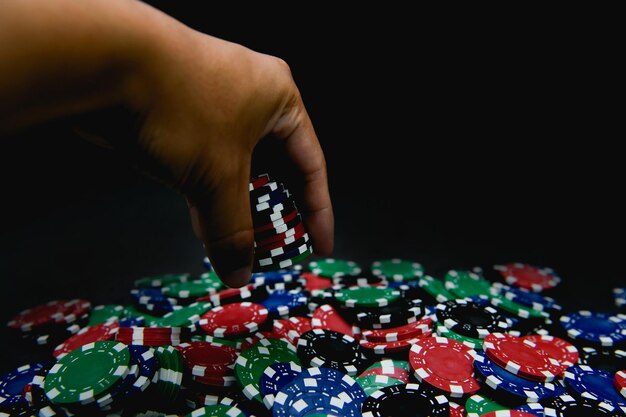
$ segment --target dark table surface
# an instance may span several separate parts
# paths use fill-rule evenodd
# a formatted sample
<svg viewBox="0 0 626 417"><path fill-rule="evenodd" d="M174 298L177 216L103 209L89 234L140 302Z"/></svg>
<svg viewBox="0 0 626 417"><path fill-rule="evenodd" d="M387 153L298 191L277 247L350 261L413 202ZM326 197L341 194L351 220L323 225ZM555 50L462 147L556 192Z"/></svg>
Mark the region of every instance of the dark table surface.
<svg viewBox="0 0 626 417"><path fill-rule="evenodd" d="M287 37L274 21L250 26L238 24L235 17L200 16L191 8L168 11L198 29L280 56L290 63L326 154L336 220L336 257L352 258L366 265L378 258L401 257L420 261L429 273L439 277L450 268L518 261L552 266L564 279L556 295L566 308L614 311L610 289L625 284L622 159L614 144L615 110L605 97L612 81L612 57L573 41L563 43L556 53L513 37L506 41L482 36L475 44L467 39L425 38L399 28L384 33L374 32L363 22L350 29L330 21L323 35L311 40L308 26L291 27ZM126 303L133 278L170 272L201 273L202 248L192 233L185 205L180 195L140 175L113 154L83 143L63 121L32 128L3 140L0 161L3 214L0 218L0 276L4 283L0 295L0 323L20 310L56 298L83 297L95 303ZM28 361L30 354L8 343L0 343L0 371ZM285 161L277 157L268 166L269 173ZM595 63L583 68L580 56ZM419 54L418 66L407 57Z"/></svg>

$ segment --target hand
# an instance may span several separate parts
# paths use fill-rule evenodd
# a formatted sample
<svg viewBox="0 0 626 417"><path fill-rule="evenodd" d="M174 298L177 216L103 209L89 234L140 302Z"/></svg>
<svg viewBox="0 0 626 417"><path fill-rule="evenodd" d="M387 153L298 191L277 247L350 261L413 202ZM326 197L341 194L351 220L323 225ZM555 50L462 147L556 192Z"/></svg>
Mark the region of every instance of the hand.
<svg viewBox="0 0 626 417"><path fill-rule="evenodd" d="M280 59L254 52L241 46L199 33L140 2L117 0L93 0L87 3L59 0L51 3L32 1L9 1L0 6L0 14L12 17L0 21L0 39L29 39L13 47L11 42L0 45L0 75L4 80L19 79L22 83L0 82L0 95L7 98L0 107L0 122L24 124L47 118L90 114L79 120L80 131L86 136L108 144L128 156L142 169L179 190L187 198L194 232L204 242L207 254L220 277L230 286L242 286L249 280L253 255L253 232L248 186L252 153L260 139L271 133L280 142L302 178L302 199L297 202L317 254L329 255L333 245L333 217L323 153L288 66Z"/></svg>

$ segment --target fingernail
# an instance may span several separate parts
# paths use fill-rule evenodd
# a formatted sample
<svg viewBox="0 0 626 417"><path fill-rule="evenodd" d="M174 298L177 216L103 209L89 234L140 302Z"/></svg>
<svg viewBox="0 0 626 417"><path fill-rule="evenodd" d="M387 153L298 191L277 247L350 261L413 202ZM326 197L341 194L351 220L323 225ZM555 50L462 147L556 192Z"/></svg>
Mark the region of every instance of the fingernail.
<svg viewBox="0 0 626 417"><path fill-rule="evenodd" d="M228 286L235 288L241 287L249 283L251 276L251 268L248 266L246 266L231 272L224 277L224 280Z"/></svg>

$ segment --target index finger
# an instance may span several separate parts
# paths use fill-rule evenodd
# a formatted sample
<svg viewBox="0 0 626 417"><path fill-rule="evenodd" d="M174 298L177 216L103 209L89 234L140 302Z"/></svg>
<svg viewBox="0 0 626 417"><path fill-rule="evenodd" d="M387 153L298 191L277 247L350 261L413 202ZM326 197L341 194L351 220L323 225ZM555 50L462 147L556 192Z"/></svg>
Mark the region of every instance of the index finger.
<svg viewBox="0 0 626 417"><path fill-rule="evenodd" d="M272 132L275 136L284 141L284 146L289 157L300 175L303 182L302 191L302 198L300 210L304 216L305 225L313 241L316 253L325 256L329 256L333 250L334 240L334 219L328 184L326 164L323 152L311 121L301 99L298 95L292 104L288 106L273 128Z"/></svg>

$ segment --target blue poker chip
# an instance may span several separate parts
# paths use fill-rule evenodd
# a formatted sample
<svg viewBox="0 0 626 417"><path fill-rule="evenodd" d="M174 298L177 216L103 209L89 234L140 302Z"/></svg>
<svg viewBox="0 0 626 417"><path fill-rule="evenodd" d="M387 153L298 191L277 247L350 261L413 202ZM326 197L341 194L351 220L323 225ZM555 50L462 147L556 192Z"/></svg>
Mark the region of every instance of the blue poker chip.
<svg viewBox="0 0 626 417"><path fill-rule="evenodd" d="M563 307L553 299L542 295L538 293L532 292L526 289L517 287L509 286L497 282L493 284L493 288L505 297L512 301L525 306L530 307L534 310L539 311L561 311Z"/></svg>
<svg viewBox="0 0 626 417"><path fill-rule="evenodd" d="M260 302L268 311L269 315L288 316L292 310L306 308L308 300L306 293L298 290L285 291L283 290L276 290L269 295L266 299Z"/></svg>
<svg viewBox="0 0 626 417"><path fill-rule="evenodd" d="M281 270L277 271L271 271L265 272L253 273L251 278L250 283L256 285L267 285L271 284L291 282L296 280L300 278L300 272L291 270Z"/></svg>
<svg viewBox="0 0 626 417"><path fill-rule="evenodd" d="M121 319L120 319L118 323L120 327L145 327L145 319L142 315L137 317L128 317Z"/></svg>
<svg viewBox="0 0 626 417"><path fill-rule="evenodd" d="M271 409L274 403L275 395L287 384L302 372L302 368L293 362L278 362L267 367L260 379L259 389L264 403L268 409Z"/></svg>
<svg viewBox="0 0 626 417"><path fill-rule="evenodd" d="M613 315L606 313L600 313L587 311L583 311L561 316L560 321L561 325L571 339L577 340L591 344L595 346L610 346L626 344L626 316L622 315Z"/></svg>
<svg viewBox="0 0 626 417"><path fill-rule="evenodd" d="M176 305L178 301L176 299L167 297L160 289L156 288L137 288L131 290L131 296L136 304L142 305L155 304L163 304Z"/></svg>
<svg viewBox="0 0 626 417"><path fill-rule="evenodd" d="M305 415L309 413L293 414L293 408L306 408L311 411L329 412L344 416L360 416L362 406L367 396L363 390L354 379L334 369L314 367L303 371L289 383L283 387L275 397L274 406L274 416L299 415Z"/></svg>
<svg viewBox="0 0 626 417"><path fill-rule="evenodd" d="M50 365L46 363L33 363L31 364L24 365L4 375L0 376L0 406L4 408L16 408L29 406L26 400L23 396L23 387L30 383L39 371L49 367Z"/></svg>
<svg viewBox="0 0 626 417"><path fill-rule="evenodd" d="M615 376L611 373L603 370L595 369L585 365L579 365L568 368L564 375L564 380L568 389L577 396L600 402L608 403L626 413L626 399L616 389L613 381Z"/></svg>
<svg viewBox="0 0 626 417"><path fill-rule="evenodd" d="M477 352L475 356L474 367L478 377L482 381L495 392L496 396L502 397L513 403L537 402L560 395L565 394L565 389L559 384L535 381L519 377L494 363L486 355Z"/></svg>
<svg viewBox="0 0 626 417"><path fill-rule="evenodd" d="M538 417L544 417L544 406L540 403L529 403L516 408L517 411L520 411L532 414Z"/></svg>
<svg viewBox="0 0 626 417"><path fill-rule="evenodd" d="M203 264L203 265L207 271L211 271L212 270L212 266L208 257L204 257L202 262Z"/></svg>

